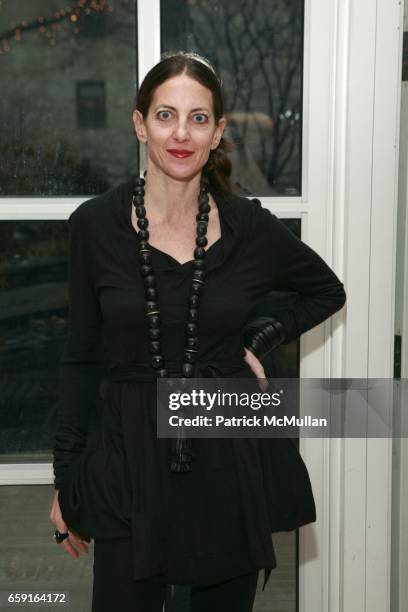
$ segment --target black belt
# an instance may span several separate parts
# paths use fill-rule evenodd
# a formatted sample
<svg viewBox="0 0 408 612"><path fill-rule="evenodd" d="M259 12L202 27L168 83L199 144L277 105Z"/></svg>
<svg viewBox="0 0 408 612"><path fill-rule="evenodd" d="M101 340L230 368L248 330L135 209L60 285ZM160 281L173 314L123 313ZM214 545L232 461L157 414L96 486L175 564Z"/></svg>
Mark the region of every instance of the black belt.
<svg viewBox="0 0 408 612"><path fill-rule="evenodd" d="M243 358L219 361L214 360L206 361L197 361L193 366L192 378L212 378L233 377L240 372L249 371L250 367ZM117 366L105 370L105 377L112 382L124 382L128 381L153 382L158 378L157 371L152 368L151 364L147 363L130 363L125 365ZM180 362L166 362L167 377L179 378L183 377Z"/></svg>

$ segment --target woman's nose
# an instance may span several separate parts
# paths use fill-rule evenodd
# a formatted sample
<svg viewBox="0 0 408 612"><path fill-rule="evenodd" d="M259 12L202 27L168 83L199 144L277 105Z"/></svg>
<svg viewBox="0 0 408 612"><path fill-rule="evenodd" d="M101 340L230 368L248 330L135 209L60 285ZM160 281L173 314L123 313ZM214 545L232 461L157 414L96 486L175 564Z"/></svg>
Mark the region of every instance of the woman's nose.
<svg viewBox="0 0 408 612"><path fill-rule="evenodd" d="M175 128L174 135L175 139L178 140L184 141L184 140L188 139L189 135L188 126L186 121L182 120L180 120Z"/></svg>

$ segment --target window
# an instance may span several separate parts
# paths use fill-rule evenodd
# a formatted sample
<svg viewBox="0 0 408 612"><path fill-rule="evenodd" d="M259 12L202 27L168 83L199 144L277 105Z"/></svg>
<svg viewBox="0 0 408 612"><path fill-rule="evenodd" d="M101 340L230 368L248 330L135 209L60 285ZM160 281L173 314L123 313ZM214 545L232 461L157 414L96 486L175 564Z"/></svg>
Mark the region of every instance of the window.
<svg viewBox="0 0 408 612"><path fill-rule="evenodd" d="M45 0L41 2L2 0L0 11L0 85L2 93L0 100L0 196L80 196L97 194L132 176L138 164L138 150L132 116L137 78L136 27L136 0L85 1L59 4L52 0ZM89 24L100 19L106 24L104 36L89 36ZM106 108L109 113L109 122L105 116Z"/></svg>
<svg viewBox="0 0 408 612"><path fill-rule="evenodd" d="M161 2L162 50L168 52L182 50L195 51L206 57L213 63L223 82L226 100L226 114L229 127L225 135L236 145L232 156L234 167L233 179L244 195L269 196L297 196L301 194L302 81L303 61L303 40L304 0L279 0L272 3L267 0L237 0L233 2L218 0L167 0Z"/></svg>

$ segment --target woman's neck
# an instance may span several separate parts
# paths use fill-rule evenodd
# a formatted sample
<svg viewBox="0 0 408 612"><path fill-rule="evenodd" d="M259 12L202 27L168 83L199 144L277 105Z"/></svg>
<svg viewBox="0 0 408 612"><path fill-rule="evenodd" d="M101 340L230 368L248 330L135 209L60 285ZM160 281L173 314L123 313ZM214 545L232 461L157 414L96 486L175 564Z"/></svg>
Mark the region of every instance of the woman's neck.
<svg viewBox="0 0 408 612"><path fill-rule="evenodd" d="M197 207L197 200L200 188L200 174L188 181L175 180L154 168L148 167L147 175L145 179L145 201L147 209L151 208L149 214L153 213L157 220L170 223L179 219L191 216L192 212L195 214Z"/></svg>

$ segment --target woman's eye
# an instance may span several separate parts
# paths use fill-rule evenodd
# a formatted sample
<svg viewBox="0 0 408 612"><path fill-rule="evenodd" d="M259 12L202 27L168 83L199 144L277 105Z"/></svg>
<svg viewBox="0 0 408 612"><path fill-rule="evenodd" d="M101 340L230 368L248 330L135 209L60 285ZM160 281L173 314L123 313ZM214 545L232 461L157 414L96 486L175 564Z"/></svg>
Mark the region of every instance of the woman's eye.
<svg viewBox="0 0 408 612"><path fill-rule="evenodd" d="M198 123L205 123L207 120L208 119L206 115L204 114L200 113L195 115L194 114L195 121Z"/></svg>
<svg viewBox="0 0 408 612"><path fill-rule="evenodd" d="M161 119L167 120L168 119L171 117L171 112L167 110L162 110L164 111L159 111L158 116Z"/></svg>

